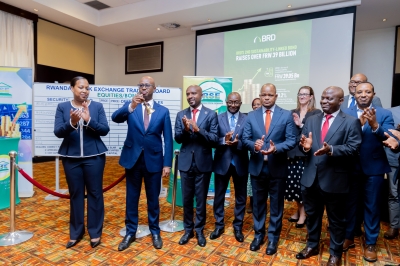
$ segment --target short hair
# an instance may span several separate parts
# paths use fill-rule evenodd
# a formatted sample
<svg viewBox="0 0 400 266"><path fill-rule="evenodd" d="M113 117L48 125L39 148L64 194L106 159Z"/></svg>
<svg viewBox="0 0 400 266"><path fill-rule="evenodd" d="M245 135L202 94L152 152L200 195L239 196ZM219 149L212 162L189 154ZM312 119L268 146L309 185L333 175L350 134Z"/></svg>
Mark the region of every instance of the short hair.
<svg viewBox="0 0 400 266"><path fill-rule="evenodd" d="M363 82L357 85L357 87L362 84L367 84L371 85L373 92L376 92L374 90L374 86L371 82L365 81L367 82Z"/></svg>
<svg viewBox="0 0 400 266"><path fill-rule="evenodd" d="M70 86L73 87L75 86L77 81L80 80L85 79L83 80L87 80L87 79L81 76L77 76L73 78L70 82Z"/></svg>

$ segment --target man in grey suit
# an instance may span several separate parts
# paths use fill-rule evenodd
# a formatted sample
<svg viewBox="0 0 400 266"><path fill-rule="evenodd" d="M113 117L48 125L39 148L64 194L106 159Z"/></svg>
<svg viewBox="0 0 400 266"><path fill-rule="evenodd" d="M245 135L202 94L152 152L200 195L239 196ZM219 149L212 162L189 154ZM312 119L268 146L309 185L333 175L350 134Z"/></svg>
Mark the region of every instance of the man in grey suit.
<svg viewBox="0 0 400 266"><path fill-rule="evenodd" d="M400 222L400 208L398 198L398 193L397 182L395 183L392 181L397 170L399 166L399 162L398 160L400 153L396 153L386 147L385 149L388 160L391 167L391 172L387 174L389 182L389 196L388 200L389 212L389 216L390 228L384 234L384 238L388 239L392 239L396 238L399 234ZM400 105L389 109L392 113L394 121L395 129L400 122Z"/></svg>
<svg viewBox="0 0 400 266"><path fill-rule="evenodd" d="M270 218L268 230L268 243L266 251L266 255L271 255L276 254L282 226L282 221L284 202L284 190L286 182L288 165L287 152L295 147L296 143L295 125L293 120L292 113L279 107L275 103L278 97L275 85L268 83L262 86L259 96L263 106L249 113L246 122L242 139L244 145L251 153L249 168L251 179L253 198L253 216L255 236L250 246L250 250L254 251L258 250L264 241L265 233L266 207L266 203L268 192L270 196Z"/></svg>
<svg viewBox="0 0 400 266"><path fill-rule="evenodd" d="M356 105L356 99L355 97L356 87L360 84L368 81L367 77L363 74L359 73L352 76L348 87L349 91L349 95L345 95L343 103L340 105L340 109L343 111L346 109ZM376 107L382 107L381 101L379 97L375 96L374 97L372 101L372 105Z"/></svg>
<svg viewBox="0 0 400 266"><path fill-rule="evenodd" d="M358 151L361 141L361 124L358 119L346 114L340 110L340 106L343 102L343 90L338 87L329 87L323 91L320 102L323 113L309 117L303 127L299 148L307 155L301 180L303 198L307 219L306 223L309 234L306 247L296 255L296 259L306 259L319 253L319 246L324 208L326 206L330 228L330 256L327 265L341 265L342 248L345 238L345 208L346 200L349 189L349 178L355 163L354 158Z"/></svg>
<svg viewBox="0 0 400 266"><path fill-rule="evenodd" d="M185 232L178 243L181 245L188 243L189 239L194 237L194 231L195 229L198 245L202 247L206 246L206 241L203 231L206 220L206 203L208 190L212 169L212 148L218 141L218 120L216 112L204 106L201 102L203 93L201 87L196 85L192 85L187 88L186 93L188 103L190 107L178 112L175 123L175 140L178 144L182 144L178 162L178 170L180 170L182 191L184 219L184 226ZM196 220L194 224L193 220L193 200L195 195L196 197Z"/></svg>
<svg viewBox="0 0 400 266"><path fill-rule="evenodd" d="M243 128L247 117L239 111L242 103L240 93L233 92L228 95L226 103L228 111L218 115L218 132L219 142L215 151L213 169L215 176L214 216L216 220L215 229L210 235L210 239L215 239L221 236L224 231L224 200L227 187L231 176L234 182L235 196L235 202L233 226L235 239L239 242L244 242L244 237L242 231L244 215L246 203L248 168L249 157L248 159L248 150L243 146L242 139Z"/></svg>

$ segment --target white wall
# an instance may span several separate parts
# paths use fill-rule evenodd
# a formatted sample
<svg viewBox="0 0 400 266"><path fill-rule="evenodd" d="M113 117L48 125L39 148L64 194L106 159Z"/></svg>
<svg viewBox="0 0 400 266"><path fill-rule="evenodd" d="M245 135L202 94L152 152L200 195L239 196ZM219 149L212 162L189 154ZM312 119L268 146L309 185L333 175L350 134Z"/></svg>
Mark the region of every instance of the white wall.
<svg viewBox="0 0 400 266"><path fill-rule="evenodd" d="M393 76L394 58L395 32L395 27L390 27L392 28L355 32L354 50L353 73L361 73L365 74L370 82L374 85L376 94L381 100L383 107L387 108L391 107L391 100Z"/></svg>
<svg viewBox="0 0 400 266"><path fill-rule="evenodd" d="M95 83L99 85L119 85L117 77L118 75L118 57L117 59L118 53L118 46L101 40L96 38L95 43Z"/></svg>
<svg viewBox="0 0 400 266"><path fill-rule="evenodd" d="M149 75L154 78L157 86L170 87L182 87L183 80L183 76L188 75L194 75L195 63L195 34L151 41L147 43L164 41L164 61L163 72L159 72L139 74L125 74L125 46L136 45L136 43L117 46L107 42L96 39L95 80L96 84L113 85L136 85L142 76Z"/></svg>

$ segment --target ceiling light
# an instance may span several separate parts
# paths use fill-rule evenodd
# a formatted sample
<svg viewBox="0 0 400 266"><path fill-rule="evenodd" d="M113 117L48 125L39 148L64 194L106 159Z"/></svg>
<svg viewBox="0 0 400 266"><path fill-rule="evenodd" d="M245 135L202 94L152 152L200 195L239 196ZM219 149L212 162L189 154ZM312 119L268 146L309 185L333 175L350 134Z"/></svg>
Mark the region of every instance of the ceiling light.
<svg viewBox="0 0 400 266"><path fill-rule="evenodd" d="M160 31L160 28L157 28L158 31Z"/></svg>
<svg viewBox="0 0 400 266"><path fill-rule="evenodd" d="M293 6L291 5L286 6L289 8L290 8Z"/></svg>
<svg viewBox="0 0 400 266"><path fill-rule="evenodd" d="M208 19L208 22L211 22L211 19Z"/></svg>
<svg viewBox="0 0 400 266"><path fill-rule="evenodd" d="M384 18L383 21L384 22L388 19Z"/></svg>
<svg viewBox="0 0 400 266"><path fill-rule="evenodd" d="M38 9L34 9L35 12L38 12Z"/></svg>

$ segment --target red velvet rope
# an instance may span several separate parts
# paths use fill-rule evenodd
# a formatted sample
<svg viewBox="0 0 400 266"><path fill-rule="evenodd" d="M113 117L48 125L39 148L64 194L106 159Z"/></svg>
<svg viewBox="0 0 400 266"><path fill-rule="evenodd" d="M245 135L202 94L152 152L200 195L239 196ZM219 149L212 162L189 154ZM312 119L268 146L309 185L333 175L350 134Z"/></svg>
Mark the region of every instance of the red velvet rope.
<svg viewBox="0 0 400 266"><path fill-rule="evenodd" d="M42 190L43 191L48 193L54 196L67 199L70 199L70 195L62 194L54 191L42 185L29 176L24 170L18 167L18 170L22 175L26 179L35 186ZM119 183L125 178L125 174L124 174L114 182L107 187L105 188L103 188L103 193L109 190L115 186ZM85 194L85 198L87 197Z"/></svg>

